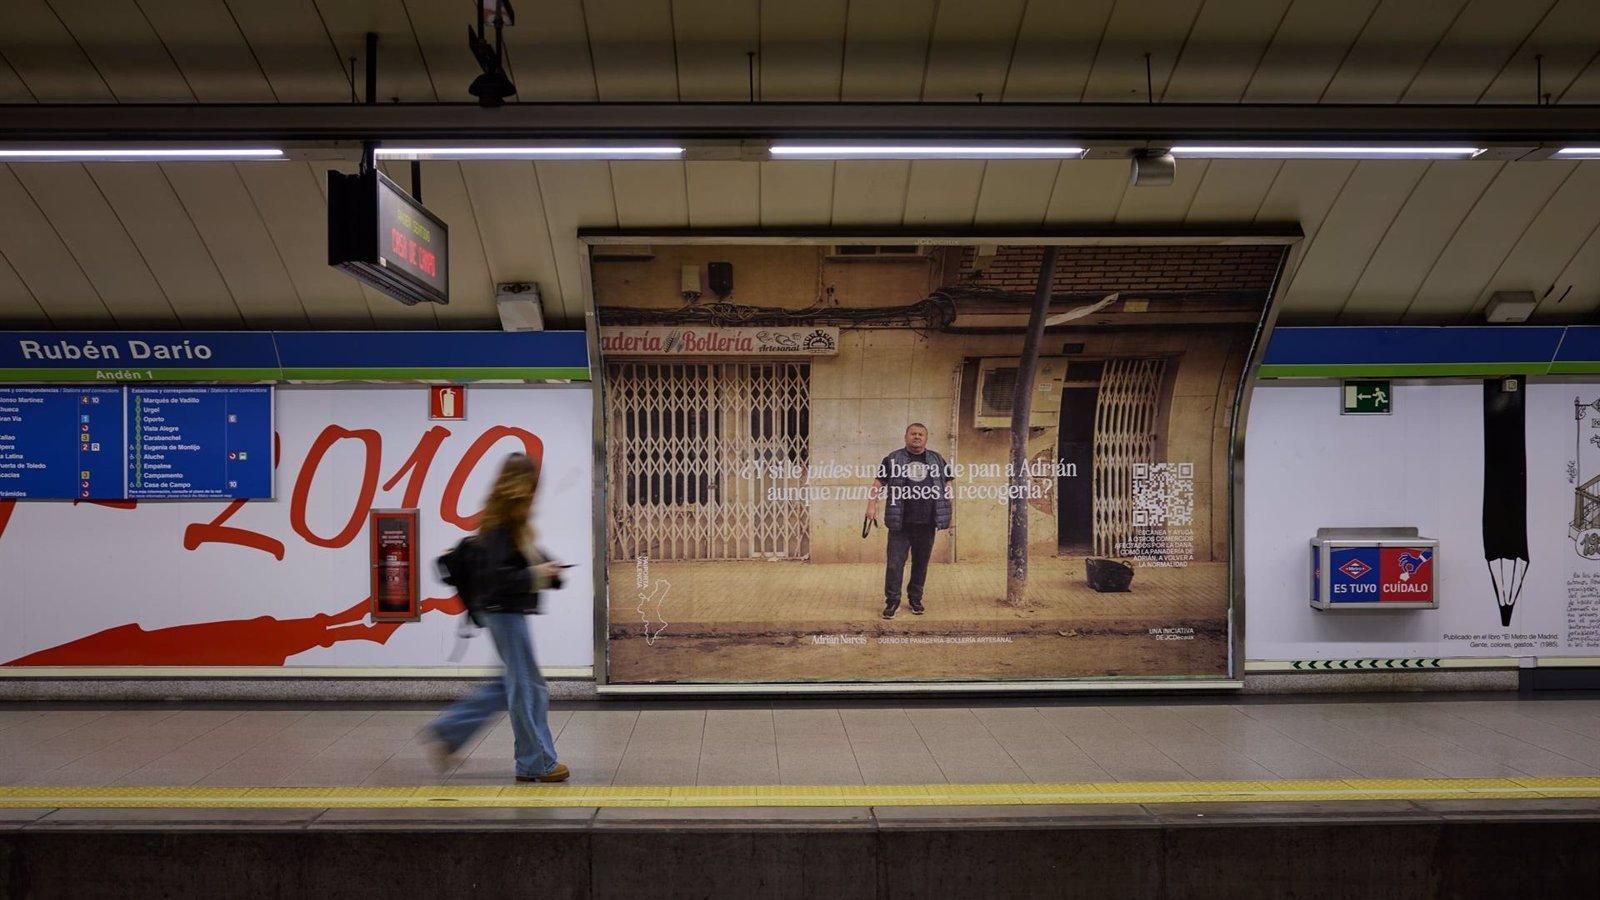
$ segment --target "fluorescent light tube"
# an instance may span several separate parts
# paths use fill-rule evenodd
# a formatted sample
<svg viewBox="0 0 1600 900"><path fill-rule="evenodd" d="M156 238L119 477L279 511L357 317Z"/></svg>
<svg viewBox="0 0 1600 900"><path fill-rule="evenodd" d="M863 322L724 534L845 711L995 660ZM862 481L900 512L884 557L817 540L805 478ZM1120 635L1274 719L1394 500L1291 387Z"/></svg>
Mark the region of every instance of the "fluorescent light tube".
<svg viewBox="0 0 1600 900"><path fill-rule="evenodd" d="M1574 159L1600 159L1600 147L1569 147L1557 151L1554 156L1559 158Z"/></svg>
<svg viewBox="0 0 1600 900"><path fill-rule="evenodd" d="M776 144L769 149L773 158L838 159L1026 159L1080 159L1086 151L1083 147L1059 145L989 145L979 144Z"/></svg>
<svg viewBox="0 0 1600 900"><path fill-rule="evenodd" d="M1365 146L1214 145L1173 146L1170 151L1174 157L1225 159L1237 158L1284 159L1310 158L1333 159L1471 159L1485 151L1481 147Z"/></svg>
<svg viewBox="0 0 1600 900"><path fill-rule="evenodd" d="M0 149L0 162L133 162L275 160L286 158L284 152L275 148L128 148L107 147L103 148L48 148Z"/></svg>
<svg viewBox="0 0 1600 900"><path fill-rule="evenodd" d="M484 145L478 146L401 147L380 147L375 150L376 157L383 159L445 160L506 160L529 159L572 160L678 159L683 156L684 148L680 146L540 146Z"/></svg>

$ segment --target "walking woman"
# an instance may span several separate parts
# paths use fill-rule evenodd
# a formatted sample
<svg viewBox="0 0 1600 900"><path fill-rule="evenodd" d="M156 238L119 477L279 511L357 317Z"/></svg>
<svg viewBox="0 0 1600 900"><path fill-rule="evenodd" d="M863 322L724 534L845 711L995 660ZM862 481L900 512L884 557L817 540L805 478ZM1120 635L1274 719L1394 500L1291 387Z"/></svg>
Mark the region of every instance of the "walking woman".
<svg viewBox="0 0 1600 900"><path fill-rule="evenodd" d="M569 768L559 763L548 723L549 691L536 663L526 615L537 612L540 591L559 588L561 565L548 559L536 548L530 518L539 476L538 465L528 456L517 452L505 460L488 499L474 543L473 591L481 620L490 633L504 665L503 675L450 707L429 726L436 763L447 769L454 755L499 711L508 709L514 736L516 781L559 782L569 778Z"/></svg>

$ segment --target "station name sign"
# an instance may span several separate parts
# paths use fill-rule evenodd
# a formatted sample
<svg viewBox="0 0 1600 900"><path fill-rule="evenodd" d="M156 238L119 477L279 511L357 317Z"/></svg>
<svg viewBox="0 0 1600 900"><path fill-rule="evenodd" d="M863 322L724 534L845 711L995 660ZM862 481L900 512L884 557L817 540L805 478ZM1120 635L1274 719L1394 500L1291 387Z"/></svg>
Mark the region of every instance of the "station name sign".
<svg viewBox="0 0 1600 900"><path fill-rule="evenodd" d="M277 349L269 332L0 332L0 381L90 381L101 382L231 380L258 381L273 380L279 370Z"/></svg>
<svg viewBox="0 0 1600 900"><path fill-rule="evenodd" d="M186 360L203 361L212 359L215 354L209 345L190 341L186 339L173 344L155 344L139 339L128 339L122 344L88 341L77 343L67 340L45 341L30 339L18 339L18 356L25 361L113 361L125 359L133 361L158 360Z"/></svg>
<svg viewBox="0 0 1600 900"><path fill-rule="evenodd" d="M34 384L160 382L240 383L382 381L504 381L508 382L585 381L589 378L587 336L579 331L505 332L238 332L0 331L0 383Z"/></svg>

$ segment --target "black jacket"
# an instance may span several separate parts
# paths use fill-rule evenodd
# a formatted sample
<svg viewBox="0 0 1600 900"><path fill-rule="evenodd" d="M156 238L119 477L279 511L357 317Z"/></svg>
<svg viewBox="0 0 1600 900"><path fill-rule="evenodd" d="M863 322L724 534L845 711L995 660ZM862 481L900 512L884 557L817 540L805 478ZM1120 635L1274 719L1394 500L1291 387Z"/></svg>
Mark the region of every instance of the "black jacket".
<svg viewBox="0 0 1600 900"><path fill-rule="evenodd" d="M475 538L473 585L474 607L485 612L532 614L539 613L539 596L529 561L515 542L509 529L496 528L481 532ZM552 587L560 587L560 581L558 577L552 581Z"/></svg>

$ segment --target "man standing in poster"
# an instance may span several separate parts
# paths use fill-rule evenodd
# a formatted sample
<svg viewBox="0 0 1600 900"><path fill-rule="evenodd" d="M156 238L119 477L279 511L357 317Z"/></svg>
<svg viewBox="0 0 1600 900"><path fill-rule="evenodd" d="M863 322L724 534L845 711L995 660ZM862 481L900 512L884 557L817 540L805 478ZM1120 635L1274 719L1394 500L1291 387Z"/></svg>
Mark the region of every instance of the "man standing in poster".
<svg viewBox="0 0 1600 900"><path fill-rule="evenodd" d="M881 461L870 492L866 516L876 521L879 501L887 487L888 502L884 522L889 534L886 564L884 619L893 619L900 604L905 562L909 552L911 560L911 576L905 591L913 614L920 615L925 611L923 600L926 575L936 532L951 527L952 505L949 486L952 477L949 466L939 454L926 447L928 432L923 423L913 423L907 427L904 438L905 446L891 453Z"/></svg>

